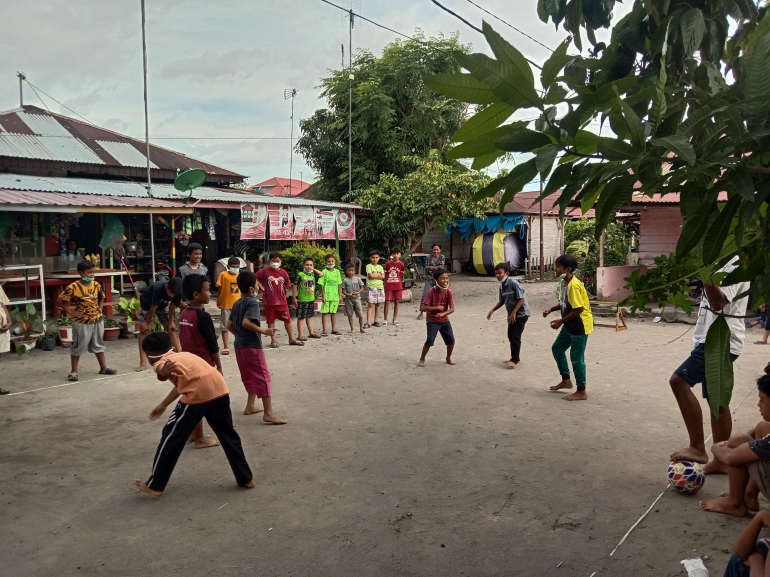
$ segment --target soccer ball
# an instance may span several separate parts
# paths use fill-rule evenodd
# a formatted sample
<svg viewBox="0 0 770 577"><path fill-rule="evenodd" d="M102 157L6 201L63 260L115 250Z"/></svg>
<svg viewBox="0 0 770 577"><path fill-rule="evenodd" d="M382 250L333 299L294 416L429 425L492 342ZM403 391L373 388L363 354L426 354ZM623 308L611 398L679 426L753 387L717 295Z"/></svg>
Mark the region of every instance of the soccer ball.
<svg viewBox="0 0 770 577"><path fill-rule="evenodd" d="M705 482L705 475L703 467L701 464L689 461L672 461L668 467L667 476L669 483L676 491L686 494L695 494L702 488Z"/></svg>

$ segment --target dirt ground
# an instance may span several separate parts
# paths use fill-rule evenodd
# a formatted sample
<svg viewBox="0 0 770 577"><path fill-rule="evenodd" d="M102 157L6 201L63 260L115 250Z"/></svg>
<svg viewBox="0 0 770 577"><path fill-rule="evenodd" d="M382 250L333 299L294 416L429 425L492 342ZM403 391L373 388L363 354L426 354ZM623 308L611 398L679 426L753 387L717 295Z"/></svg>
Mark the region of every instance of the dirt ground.
<svg viewBox="0 0 770 577"><path fill-rule="evenodd" d="M267 351L276 411L290 422L282 427L264 425L260 417L242 415L246 397L233 355L223 359L236 424L258 485L253 491L237 488L221 449L185 449L165 494L158 499L133 491L132 479L147 479L163 421L148 422L147 415L169 390L149 372L136 373L136 339L108 343L108 360L121 374L100 380L94 358L82 359L81 382L65 387L68 351L33 352L21 358L4 355L0 364L0 384L18 394L0 398L0 556L5 576L308 575L530 575L682 575L681 559L701 557L713 575L722 575L733 542L747 521L699 511L697 500L726 490L726 477L710 477L700 495L689 497L668 492L611 558L610 551L664 488L668 453L687 444L686 434L667 380L689 352L692 332L687 325L631 321L625 333L601 327L588 339L588 402L566 402L546 389L560 379L549 350L555 334L540 313L553 300L554 284L525 284L533 314L526 328L520 368L511 371L502 364L508 353L503 310L489 322L484 318L496 299L495 279L452 276L457 311L451 319L457 339L454 367L444 364L440 337L423 370L415 365L426 333L414 303L402 303L400 324L350 336L344 316L338 317L343 336ZM754 385L770 351L750 343L736 365L735 430L747 430L759 420ZM747 344L759 337L756 328L747 333Z"/></svg>

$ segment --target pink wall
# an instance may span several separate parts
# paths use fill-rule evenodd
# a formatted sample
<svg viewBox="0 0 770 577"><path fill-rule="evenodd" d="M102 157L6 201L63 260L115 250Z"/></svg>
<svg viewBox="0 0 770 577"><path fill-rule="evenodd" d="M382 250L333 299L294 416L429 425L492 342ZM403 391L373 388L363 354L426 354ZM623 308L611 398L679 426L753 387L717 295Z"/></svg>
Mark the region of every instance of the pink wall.
<svg viewBox="0 0 770 577"><path fill-rule="evenodd" d="M683 219L678 205L671 206L648 206L640 212L640 236L639 259L641 264L654 265L654 258L663 254L668 254L674 251L680 235Z"/></svg>
<svg viewBox="0 0 770 577"><path fill-rule="evenodd" d="M617 302L630 295L631 291L625 288L626 282L624 278L630 275L637 267L635 266L615 266L613 267L598 267L596 275L597 289L597 299L602 301Z"/></svg>

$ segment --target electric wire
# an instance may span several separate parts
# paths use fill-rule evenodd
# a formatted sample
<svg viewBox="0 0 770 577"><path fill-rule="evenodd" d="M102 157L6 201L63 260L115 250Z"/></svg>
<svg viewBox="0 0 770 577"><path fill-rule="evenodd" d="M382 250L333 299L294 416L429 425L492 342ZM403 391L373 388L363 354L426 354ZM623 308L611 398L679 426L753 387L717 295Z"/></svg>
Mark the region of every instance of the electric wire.
<svg viewBox="0 0 770 577"><path fill-rule="evenodd" d="M23 80L25 80L36 95L37 97L46 109L50 112L50 109L32 85L25 79Z"/></svg>
<svg viewBox="0 0 770 577"><path fill-rule="evenodd" d="M504 24L514 30L541 46L553 52L553 49L544 44L506 21L473 1L474 0L465 0L477 8L481 10Z"/></svg>
<svg viewBox="0 0 770 577"><path fill-rule="evenodd" d="M60 102L48 94L38 87L35 86L26 79L27 84L34 90L36 89L61 106L74 114L88 123L95 126L95 124L86 118L70 108Z"/></svg>

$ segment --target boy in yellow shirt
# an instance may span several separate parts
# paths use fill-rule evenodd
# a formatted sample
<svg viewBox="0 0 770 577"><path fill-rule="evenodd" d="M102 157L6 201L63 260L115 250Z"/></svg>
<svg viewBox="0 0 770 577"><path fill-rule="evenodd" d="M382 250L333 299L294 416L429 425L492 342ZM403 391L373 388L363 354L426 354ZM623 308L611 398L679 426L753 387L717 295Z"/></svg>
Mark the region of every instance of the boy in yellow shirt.
<svg viewBox="0 0 770 577"><path fill-rule="evenodd" d="M240 259L237 257L231 257L228 261L228 270L221 272L216 284L219 289L219 293L217 299L217 306L220 310L220 328L223 344L222 355L229 355L228 340L229 336L227 326L234 303L242 296L238 287L237 280L240 269Z"/></svg>

